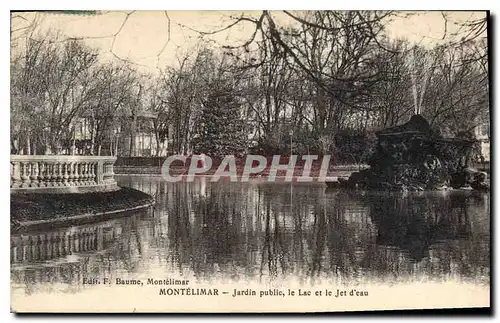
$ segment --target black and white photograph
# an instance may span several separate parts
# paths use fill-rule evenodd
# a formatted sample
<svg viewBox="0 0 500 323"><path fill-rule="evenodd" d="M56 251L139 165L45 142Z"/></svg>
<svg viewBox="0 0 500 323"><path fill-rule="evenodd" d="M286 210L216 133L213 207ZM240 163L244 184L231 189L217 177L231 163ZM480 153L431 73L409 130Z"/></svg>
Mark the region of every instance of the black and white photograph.
<svg viewBox="0 0 500 323"><path fill-rule="evenodd" d="M491 12L451 10L416 11L372 10L262 10L244 11L188 10L119 11L85 10L10 11L10 305L12 313L315 313L417 310L490 309L492 229L490 189L492 185L490 135L492 103L490 85Z"/></svg>

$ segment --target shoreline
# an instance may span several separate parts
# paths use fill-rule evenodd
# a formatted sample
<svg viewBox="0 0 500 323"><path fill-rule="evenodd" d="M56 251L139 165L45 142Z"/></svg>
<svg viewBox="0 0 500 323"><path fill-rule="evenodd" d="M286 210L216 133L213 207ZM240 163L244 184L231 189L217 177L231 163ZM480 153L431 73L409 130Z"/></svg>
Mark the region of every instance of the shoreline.
<svg viewBox="0 0 500 323"><path fill-rule="evenodd" d="M409 191L388 190L374 189L365 189L342 187L337 177L327 177L325 181L318 181L316 177L314 181L296 181L294 177L294 181L284 181L285 176L281 176L282 180L274 181L269 181L265 178L250 178L245 183L256 185L276 184L281 185L289 184L306 185L314 184L323 186L328 191L332 191L341 190L351 192L371 192L377 194L395 193L400 194L406 194L411 193L419 195L425 193L441 194L448 193L455 193L459 192L465 194L481 194L485 193L488 194L490 193L467 188L457 188L447 187L443 189L437 190ZM129 176L134 177L141 176L151 178L160 179L162 178L161 174L117 174L114 176L123 177ZM196 174L198 175L194 175L195 178L208 178L213 175ZM222 176L220 180L213 182L215 183L223 181L226 182L230 182L229 178L225 179ZM243 183L240 181L236 181L232 183ZM330 183L336 184L333 186L327 185ZM184 183L190 183L187 181L181 181ZM280 176L275 177L279 178ZM182 182L180 181L176 183Z"/></svg>
<svg viewBox="0 0 500 323"><path fill-rule="evenodd" d="M95 213L87 213L68 217L63 219L57 218L42 220L25 221L16 223L17 224L12 230L17 233L38 229L37 230L50 228L51 229L70 226L87 224L91 223L104 221L129 215L129 213L145 209L154 205L154 201L143 205L127 209L110 210L110 211ZM116 214L120 214L120 216L115 216Z"/></svg>
<svg viewBox="0 0 500 323"><path fill-rule="evenodd" d="M280 175L276 175L275 180L271 181L268 180L268 176L252 176L245 182L278 183L294 183L298 184L317 183L324 184L328 182L338 182L338 178L342 177L346 178L350 175L334 176L328 176L324 178L320 178L319 176L309 176L313 179L308 181L302 180L296 180L302 177L294 175L291 181L286 181L286 176ZM162 174L152 174L128 173L126 174L115 174L115 177L147 177L162 178ZM195 178L212 178L215 174L196 174L191 176ZM213 182L225 182L230 181L230 176L221 176L218 180ZM241 182L241 175L237 175L237 182ZM183 174L177 176L181 177L181 175L184 180L188 175ZM185 182L189 182L190 181L182 180Z"/></svg>
<svg viewBox="0 0 500 323"><path fill-rule="evenodd" d="M330 167L324 177L320 177L320 169L316 168L310 169L308 177L312 178L312 180L296 180L302 178L303 167L295 167L292 179L285 182L303 183L314 182L337 182L339 177L347 178L353 173L364 169L368 169L369 165L339 165ZM115 166L114 169L115 176L146 176L151 177L155 176L162 177L162 168L155 166ZM175 167L170 169L170 175L173 177L182 177L184 180L188 175L188 169L181 167ZM256 179L268 180L269 176L269 169L266 169L260 172L250 174L249 181ZM281 182L286 180L286 170L278 170L275 176L274 175L275 180L267 182ZM211 177L215 175L216 169L211 169L200 174L189 175L197 178L200 177ZM242 176L243 169L239 168L238 167L236 175L239 182ZM221 176L219 180L230 180L230 176Z"/></svg>
<svg viewBox="0 0 500 323"><path fill-rule="evenodd" d="M76 225L105 220L119 216L125 216L129 213L144 209L152 206L155 202L152 196L141 191L127 187L120 187L118 191L83 193L71 193L61 194L41 193L31 194L27 193L19 194L11 194L11 199L10 203L11 211L10 217L11 231L17 232L37 228L52 228L61 226Z"/></svg>
<svg viewBox="0 0 500 323"><path fill-rule="evenodd" d="M285 176L278 177L278 175L274 181L270 181L266 178L251 177L246 181L241 181L240 177L235 181L231 181L229 177L226 178L222 177L215 181L211 181L212 175L194 175L194 179L189 181L185 178L179 181L169 183L176 184L182 184L193 183L205 180L206 183L214 184L218 183L222 184L227 183L237 184L238 183L245 183L252 186L267 185L286 185L291 186L312 185L322 187L326 189L331 189L328 185L330 183L335 183L335 186L339 184L338 177L327 177L326 181L315 178L311 181L297 181L295 177L292 181L285 180ZM160 182L164 180L161 174L118 174L114 176L117 180L128 177L133 178L143 177L155 182Z"/></svg>

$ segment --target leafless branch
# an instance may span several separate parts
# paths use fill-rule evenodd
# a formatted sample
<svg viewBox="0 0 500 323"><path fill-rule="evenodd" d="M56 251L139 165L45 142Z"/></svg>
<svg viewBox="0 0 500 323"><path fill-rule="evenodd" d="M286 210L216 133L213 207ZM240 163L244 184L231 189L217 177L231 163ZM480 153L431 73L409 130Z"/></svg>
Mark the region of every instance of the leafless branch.
<svg viewBox="0 0 500 323"><path fill-rule="evenodd" d="M171 37L171 21L167 11L164 11L165 18L167 19L167 39L166 41L157 55L157 60L156 67L159 71L159 65L160 57L163 53L165 49L170 41Z"/></svg>
<svg viewBox="0 0 500 323"><path fill-rule="evenodd" d="M126 13L126 16L121 25L117 31L113 36L113 40L112 42L110 51L112 52L113 50L116 39L116 38L123 28L128 20L131 14L132 14L136 11L132 11L128 13Z"/></svg>
<svg viewBox="0 0 500 323"><path fill-rule="evenodd" d="M445 39L447 35L448 21L447 17L445 13L446 12L441 11L441 14L444 20L444 31L442 39L443 40Z"/></svg>

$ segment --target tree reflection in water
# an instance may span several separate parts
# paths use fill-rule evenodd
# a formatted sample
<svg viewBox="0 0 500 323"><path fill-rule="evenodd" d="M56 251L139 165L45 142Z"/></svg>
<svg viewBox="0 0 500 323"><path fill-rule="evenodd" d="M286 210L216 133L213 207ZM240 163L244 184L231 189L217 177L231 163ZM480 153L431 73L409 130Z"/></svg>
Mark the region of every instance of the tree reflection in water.
<svg viewBox="0 0 500 323"><path fill-rule="evenodd" d="M79 289L83 277L117 277L127 274L133 277L153 271L166 277L182 275L194 276L201 280L247 280L260 282L292 278L301 282L313 283L318 279L347 284L378 281L391 282L430 279L457 279L485 283L489 283L490 244L489 227L489 195L469 192L431 192L406 194L367 192L325 191L323 186L316 183L304 184L285 184L212 182L202 178L192 183L167 183L156 177L121 177L121 183L154 194L158 203L148 212L101 223L58 230L53 232L13 234L11 240L12 279L14 284L29 291L62 282L67 291L74 292Z"/></svg>

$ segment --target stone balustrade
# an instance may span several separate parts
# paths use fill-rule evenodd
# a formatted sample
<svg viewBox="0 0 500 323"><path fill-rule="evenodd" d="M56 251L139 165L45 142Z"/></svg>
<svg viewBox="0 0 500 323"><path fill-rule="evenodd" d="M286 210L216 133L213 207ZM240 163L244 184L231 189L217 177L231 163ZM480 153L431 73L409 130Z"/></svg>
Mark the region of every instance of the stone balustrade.
<svg viewBox="0 0 500 323"><path fill-rule="evenodd" d="M10 188L12 193L17 192L42 193L69 193L114 190L118 188L114 177L113 166L116 160L115 156L76 156L54 155L11 155L10 161L11 167L11 177Z"/></svg>

